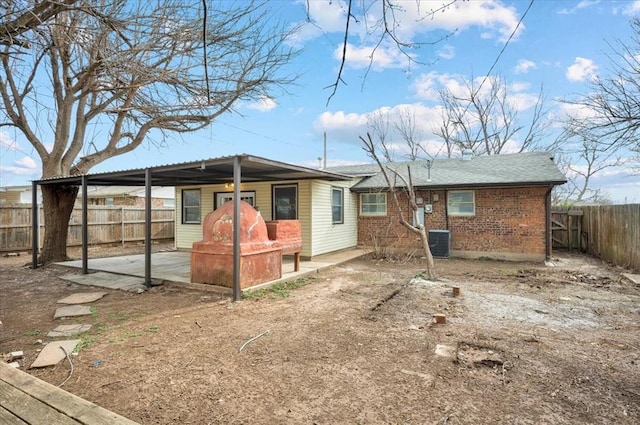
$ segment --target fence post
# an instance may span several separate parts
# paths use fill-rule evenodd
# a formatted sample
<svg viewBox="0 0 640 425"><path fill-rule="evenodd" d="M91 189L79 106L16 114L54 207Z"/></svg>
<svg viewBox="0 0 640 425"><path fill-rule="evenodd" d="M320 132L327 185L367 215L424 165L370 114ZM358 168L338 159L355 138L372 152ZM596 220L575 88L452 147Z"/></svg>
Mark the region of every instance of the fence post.
<svg viewBox="0 0 640 425"><path fill-rule="evenodd" d="M122 206L121 209L121 237L122 245L124 248L125 244L125 231L124 212L124 206Z"/></svg>

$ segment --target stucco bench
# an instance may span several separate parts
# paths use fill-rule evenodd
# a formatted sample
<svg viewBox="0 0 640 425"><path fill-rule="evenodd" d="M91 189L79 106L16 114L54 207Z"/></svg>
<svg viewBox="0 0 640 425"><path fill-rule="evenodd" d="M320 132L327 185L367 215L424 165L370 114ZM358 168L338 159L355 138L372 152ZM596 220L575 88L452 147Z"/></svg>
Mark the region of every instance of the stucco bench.
<svg viewBox="0 0 640 425"><path fill-rule="evenodd" d="M300 263L300 254L302 250L302 244L301 225L299 220L274 220L270 221L266 221L268 235L269 239L277 242L282 249L282 255L293 254L294 256L294 271L299 271Z"/></svg>

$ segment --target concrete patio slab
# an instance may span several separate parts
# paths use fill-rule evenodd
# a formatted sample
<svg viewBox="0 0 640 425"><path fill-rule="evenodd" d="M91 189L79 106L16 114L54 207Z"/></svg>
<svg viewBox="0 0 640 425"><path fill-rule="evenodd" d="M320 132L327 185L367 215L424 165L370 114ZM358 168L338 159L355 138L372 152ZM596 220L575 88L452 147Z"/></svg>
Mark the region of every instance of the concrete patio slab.
<svg viewBox="0 0 640 425"><path fill-rule="evenodd" d="M76 293L57 301L58 304L79 304L95 302L96 301L107 295L107 292L87 292L85 293Z"/></svg>
<svg viewBox="0 0 640 425"><path fill-rule="evenodd" d="M126 276L118 274L101 272L97 272L84 275L74 275L76 274L60 276L62 279L83 285L92 286L129 291L136 292L140 292L146 290L144 283L144 279L136 276Z"/></svg>
<svg viewBox="0 0 640 425"><path fill-rule="evenodd" d="M78 305L73 305L69 306L59 307L56 311L54 315L54 319L66 317L74 317L79 316L90 315L91 311L90 307Z"/></svg>
<svg viewBox="0 0 640 425"><path fill-rule="evenodd" d="M67 325L59 325L53 330L46 335L53 338L58 337L71 337L80 333L86 332L91 329L92 325L88 324L69 324Z"/></svg>
<svg viewBox="0 0 640 425"><path fill-rule="evenodd" d="M79 338L74 340L70 340L56 341L48 343L40 353L30 368L37 368L55 365L66 357L65 352L71 354L76 346L80 342Z"/></svg>
<svg viewBox="0 0 640 425"><path fill-rule="evenodd" d="M129 276L135 276L139 285L134 291L145 288L144 283L145 271L144 254L138 254L116 257L88 259L88 268L93 271L100 270L100 272L84 275L73 275L63 276L63 278L82 284L118 289L126 288L111 286L110 281L121 281ZM191 284L190 279L190 269L191 253L187 251L170 251L151 254L151 278L155 280L180 284L195 289L212 289L225 293L231 293L231 288L202 284ZM303 276L313 274L325 268L337 265L367 254L371 250L355 248L314 257L310 260L301 260L299 272L294 271L294 265L293 256L283 256L283 263L282 278L249 288L254 289L272 285L277 282L294 280ZM82 268L82 260L60 262L55 264L77 268ZM119 274L116 277L112 273Z"/></svg>

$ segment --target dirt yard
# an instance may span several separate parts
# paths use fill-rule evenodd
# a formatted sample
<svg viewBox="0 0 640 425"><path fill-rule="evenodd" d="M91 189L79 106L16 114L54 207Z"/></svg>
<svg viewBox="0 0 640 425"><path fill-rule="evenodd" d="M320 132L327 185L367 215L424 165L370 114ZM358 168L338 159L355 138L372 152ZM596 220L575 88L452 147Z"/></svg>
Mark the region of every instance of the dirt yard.
<svg viewBox="0 0 640 425"><path fill-rule="evenodd" d="M437 261L438 282L425 281L421 264L359 259L294 283L259 292L235 304L213 292L190 290L171 285L156 287L142 294L113 291L93 305L95 311L82 322L94 324L92 330L83 335L78 355L72 356L74 370L62 388L143 424L619 424L640 424L640 287L619 276L622 271L588 258L562 255L551 268L542 264L452 260ZM23 370L33 362L49 331L62 322L52 320L58 298L88 289L59 279L71 269L53 266L32 270L24 266L29 256L0 259L1 319L0 352L24 350ZM54 367L27 371L57 386L69 376L71 367L66 360ZM435 313L446 314L447 324L433 324ZM453 285L462 289L459 297L452 296ZM110 255L117 252L106 250L89 255Z"/></svg>

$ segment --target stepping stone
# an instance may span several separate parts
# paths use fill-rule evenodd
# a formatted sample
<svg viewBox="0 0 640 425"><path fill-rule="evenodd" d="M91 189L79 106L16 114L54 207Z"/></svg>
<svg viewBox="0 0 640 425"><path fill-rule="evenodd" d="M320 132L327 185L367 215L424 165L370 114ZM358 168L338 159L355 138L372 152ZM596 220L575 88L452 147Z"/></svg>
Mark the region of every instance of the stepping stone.
<svg viewBox="0 0 640 425"><path fill-rule="evenodd" d="M76 293L57 301L58 304L77 304L90 303L98 300L108 294L105 292L88 292L86 293Z"/></svg>
<svg viewBox="0 0 640 425"><path fill-rule="evenodd" d="M37 368L55 365L67 357L64 352L61 347L63 347L70 356L76 346L81 340L77 339L75 340L54 341L49 343L45 346L31 366L31 368Z"/></svg>
<svg viewBox="0 0 640 425"><path fill-rule="evenodd" d="M68 325L60 325L46 335L49 337L70 337L80 333L86 332L91 329L91 324L70 324Z"/></svg>
<svg viewBox="0 0 640 425"><path fill-rule="evenodd" d="M634 283L638 285L640 285L640 274L624 273L622 273L622 277L623 276L630 280Z"/></svg>
<svg viewBox="0 0 640 425"><path fill-rule="evenodd" d="M70 306L58 307L54 315L54 319L65 317L81 316L86 315L91 315L92 313L90 307L78 305L72 305Z"/></svg>
<svg viewBox="0 0 640 425"><path fill-rule="evenodd" d="M76 275L74 274L61 276L61 278L78 284L83 285L136 292L140 293L145 291L144 278L132 276L127 276L104 272L97 272L92 274L80 275Z"/></svg>

